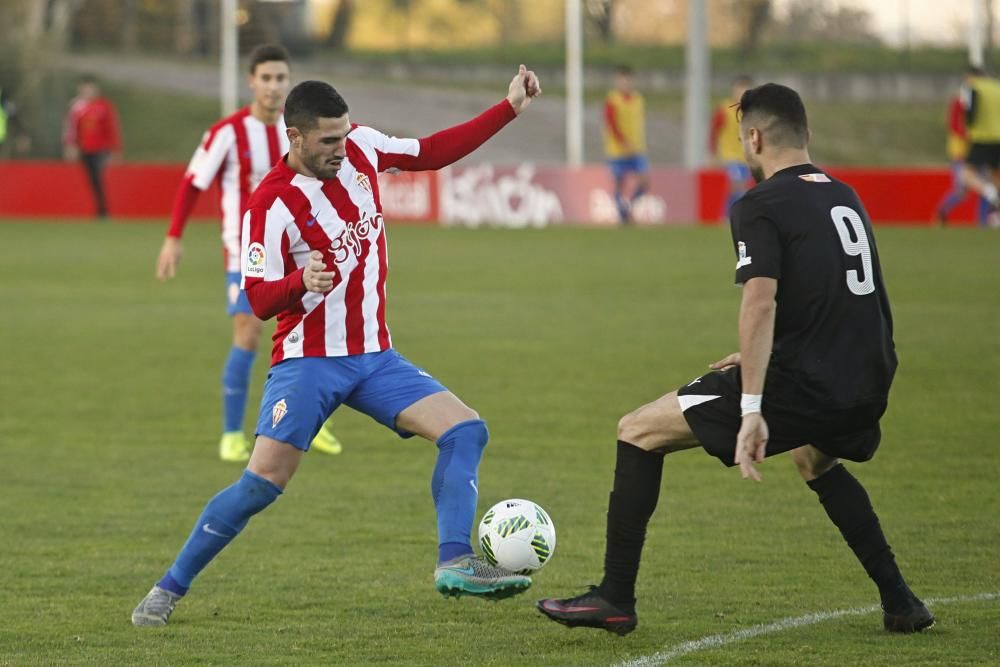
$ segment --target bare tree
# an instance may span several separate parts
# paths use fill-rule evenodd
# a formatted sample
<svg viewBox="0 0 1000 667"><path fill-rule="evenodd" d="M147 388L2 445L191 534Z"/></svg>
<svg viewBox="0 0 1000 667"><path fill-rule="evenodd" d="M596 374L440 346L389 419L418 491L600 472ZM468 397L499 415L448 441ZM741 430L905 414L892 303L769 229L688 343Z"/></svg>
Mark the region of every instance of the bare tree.
<svg viewBox="0 0 1000 667"><path fill-rule="evenodd" d="M787 14L782 21L771 21L771 33L779 39L790 42L837 41L856 43L878 43L880 40L873 28L874 23L870 12L863 8L844 5L831 5L813 0L792 0L789 4Z"/></svg>
<svg viewBox="0 0 1000 667"><path fill-rule="evenodd" d="M615 37L613 20L614 16L615 0L587 0L585 6L585 15L587 22L591 24L595 29L598 36L603 42L608 43L613 42Z"/></svg>
<svg viewBox="0 0 1000 667"><path fill-rule="evenodd" d="M994 29L995 23L994 8L994 4L993 0L985 0L986 36L983 58L985 63L991 63L995 43L994 40Z"/></svg>
<svg viewBox="0 0 1000 667"><path fill-rule="evenodd" d="M187 56L192 54L195 50L196 34L195 4L194 0L175 0L177 17L174 33L174 48L178 54Z"/></svg>
<svg viewBox="0 0 1000 667"><path fill-rule="evenodd" d="M355 0L340 0L335 11L332 23L331 31L326 41L327 45L336 51L342 51L346 48L346 44L350 31L356 7Z"/></svg>
<svg viewBox="0 0 1000 667"><path fill-rule="evenodd" d="M135 51L138 44L139 27L138 23L139 19L136 0L123 0L123 15L121 35L121 44L124 51L129 52Z"/></svg>
<svg viewBox="0 0 1000 667"><path fill-rule="evenodd" d="M739 0L745 17L745 31L742 48L745 54L750 54L756 51L765 28L771 18L772 0Z"/></svg>

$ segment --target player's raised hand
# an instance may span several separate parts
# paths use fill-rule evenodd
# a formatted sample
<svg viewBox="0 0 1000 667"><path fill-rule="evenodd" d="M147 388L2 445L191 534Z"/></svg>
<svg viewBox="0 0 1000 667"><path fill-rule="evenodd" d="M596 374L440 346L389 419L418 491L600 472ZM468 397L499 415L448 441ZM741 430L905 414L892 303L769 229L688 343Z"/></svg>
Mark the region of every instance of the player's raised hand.
<svg viewBox="0 0 1000 667"><path fill-rule="evenodd" d="M303 283L308 292L324 293L328 292L332 289L334 273L326 271L326 267L323 254L319 251L315 250L311 252L308 262L304 268L303 275Z"/></svg>
<svg viewBox="0 0 1000 667"><path fill-rule="evenodd" d="M710 364L709 367L713 370L725 370L732 367L741 365L741 354L737 352L731 354L720 360Z"/></svg>
<svg viewBox="0 0 1000 667"><path fill-rule="evenodd" d="M766 422L760 413L750 413L743 417L741 427L737 437L734 463L739 465L742 478L761 482L761 475L754 464L764 460L769 433Z"/></svg>
<svg viewBox="0 0 1000 667"><path fill-rule="evenodd" d="M157 264L156 273L158 280L163 281L174 278L176 274L176 270L183 256L183 246L181 240L178 238L168 236L164 241L158 257Z"/></svg>
<svg viewBox="0 0 1000 667"><path fill-rule="evenodd" d="M530 103L533 98L541 94L541 88L537 75L532 71L527 69L525 65L521 64L518 72L512 80L509 87L507 99L513 108L516 114L520 114Z"/></svg>

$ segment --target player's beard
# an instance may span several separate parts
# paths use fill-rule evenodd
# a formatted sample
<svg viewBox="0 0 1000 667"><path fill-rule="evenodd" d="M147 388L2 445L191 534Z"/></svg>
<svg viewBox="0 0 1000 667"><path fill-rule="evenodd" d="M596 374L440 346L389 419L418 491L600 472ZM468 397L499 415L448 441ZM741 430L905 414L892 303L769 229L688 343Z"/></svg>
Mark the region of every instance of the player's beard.
<svg viewBox="0 0 1000 667"><path fill-rule="evenodd" d="M340 167L340 162L333 164L329 163L327 158L320 154L311 154L309 155L303 155L303 162L318 179L325 180L329 180L335 178Z"/></svg>
<svg viewBox="0 0 1000 667"><path fill-rule="evenodd" d="M751 174L754 179L755 183L760 183L765 180L765 176L762 168L759 164L757 165L750 164L749 166Z"/></svg>

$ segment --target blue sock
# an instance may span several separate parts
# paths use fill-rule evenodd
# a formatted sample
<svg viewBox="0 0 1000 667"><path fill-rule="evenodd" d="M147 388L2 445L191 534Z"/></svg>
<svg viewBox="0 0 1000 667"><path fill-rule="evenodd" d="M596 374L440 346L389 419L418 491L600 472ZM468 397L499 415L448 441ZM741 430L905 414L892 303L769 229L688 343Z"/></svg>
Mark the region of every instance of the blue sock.
<svg viewBox="0 0 1000 667"><path fill-rule="evenodd" d="M276 485L246 469L237 482L220 492L209 501L195 525L191 534L167 573L158 583L160 587L181 595L185 594L192 581L222 549L232 541L246 525L251 517L271 504L283 491Z"/></svg>
<svg viewBox="0 0 1000 667"><path fill-rule="evenodd" d="M256 353L233 345L225 363L222 380L223 390L224 425L222 430L227 433L242 430L247 398L251 369Z"/></svg>
<svg viewBox="0 0 1000 667"><path fill-rule="evenodd" d="M470 539L478 495L478 466L489 437L485 421L476 419L457 424L443 434L437 442L439 453L433 474L431 488L437 515L439 542L439 563L473 552Z"/></svg>
<svg viewBox="0 0 1000 667"><path fill-rule="evenodd" d="M993 208L989 201L982 197L978 197L978 222L980 226L984 226L987 224L989 215L992 212Z"/></svg>
<svg viewBox="0 0 1000 667"><path fill-rule="evenodd" d="M646 194L647 190L648 189L644 186L639 185L633 194L631 198L631 203L636 201Z"/></svg>
<svg viewBox="0 0 1000 667"><path fill-rule="evenodd" d="M615 195L616 205L620 221L625 223L629 218L629 202L619 190Z"/></svg>

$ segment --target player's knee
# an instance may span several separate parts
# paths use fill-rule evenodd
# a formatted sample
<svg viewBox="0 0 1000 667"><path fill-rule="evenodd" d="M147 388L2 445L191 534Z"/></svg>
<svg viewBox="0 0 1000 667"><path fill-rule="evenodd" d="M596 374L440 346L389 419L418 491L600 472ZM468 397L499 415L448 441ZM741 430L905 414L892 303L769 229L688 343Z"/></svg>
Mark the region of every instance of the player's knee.
<svg viewBox="0 0 1000 667"><path fill-rule="evenodd" d="M470 419L457 422L440 436L437 441L438 447L453 447L471 450L481 453L489 441L489 433L486 423L477 416Z"/></svg>
<svg viewBox="0 0 1000 667"><path fill-rule="evenodd" d="M811 446L805 446L794 450L790 453L799 473L805 481L811 481L821 476L838 463L838 460L823 454Z"/></svg>
<svg viewBox="0 0 1000 667"><path fill-rule="evenodd" d="M489 433L487 425L485 421L481 419L475 411L470 409L469 411L472 416L468 422L472 435L472 439L476 444L481 452L489 442Z"/></svg>
<svg viewBox="0 0 1000 667"><path fill-rule="evenodd" d="M617 437L619 441L627 442L641 448L645 448L644 443L646 442L649 431L648 427L645 425L641 410L636 410L622 417L618 422Z"/></svg>
<svg viewBox="0 0 1000 667"><path fill-rule="evenodd" d="M262 335L262 323L254 317L244 316L246 317L237 317L234 328L234 345L248 351L256 351L259 345L260 339Z"/></svg>

